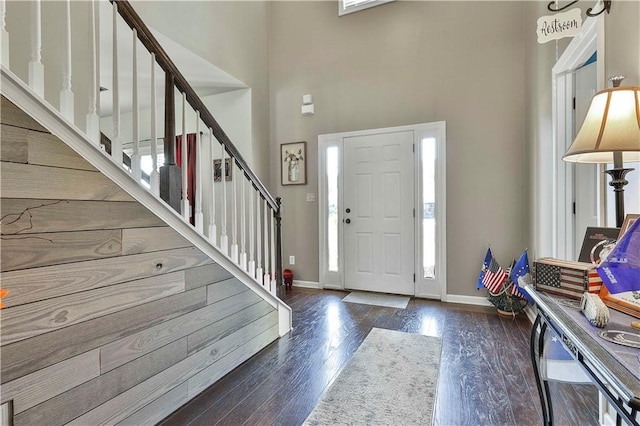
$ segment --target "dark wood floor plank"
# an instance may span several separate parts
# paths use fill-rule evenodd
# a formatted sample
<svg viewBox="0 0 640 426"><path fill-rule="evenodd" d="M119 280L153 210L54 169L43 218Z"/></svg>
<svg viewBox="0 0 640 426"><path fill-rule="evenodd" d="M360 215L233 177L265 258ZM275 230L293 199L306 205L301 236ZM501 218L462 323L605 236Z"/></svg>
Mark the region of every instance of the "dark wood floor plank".
<svg viewBox="0 0 640 426"><path fill-rule="evenodd" d="M443 350L435 412L436 425L470 425L541 424L540 405L529 357L529 335L532 325L524 315L515 319L499 317L493 308L450 304L432 300L412 299L406 309L396 309L341 302L346 292L295 288L284 293L282 297L293 309L294 329L287 335L268 346L163 421L162 425L299 425L303 422L360 346L372 327L397 330L443 338ZM592 393L591 386L577 386L553 383L552 396L556 409L556 424L590 424L597 420L597 394ZM573 405L579 408L573 411L568 407Z"/></svg>

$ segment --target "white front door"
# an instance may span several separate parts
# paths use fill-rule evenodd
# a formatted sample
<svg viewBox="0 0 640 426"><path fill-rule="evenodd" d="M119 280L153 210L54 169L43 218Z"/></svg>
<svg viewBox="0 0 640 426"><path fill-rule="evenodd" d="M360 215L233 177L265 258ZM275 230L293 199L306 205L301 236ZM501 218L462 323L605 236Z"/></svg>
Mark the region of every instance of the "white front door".
<svg viewBox="0 0 640 426"><path fill-rule="evenodd" d="M344 138L343 185L343 211L345 288L398 294L415 295L414 241L415 223L414 194L414 131L400 131Z"/></svg>

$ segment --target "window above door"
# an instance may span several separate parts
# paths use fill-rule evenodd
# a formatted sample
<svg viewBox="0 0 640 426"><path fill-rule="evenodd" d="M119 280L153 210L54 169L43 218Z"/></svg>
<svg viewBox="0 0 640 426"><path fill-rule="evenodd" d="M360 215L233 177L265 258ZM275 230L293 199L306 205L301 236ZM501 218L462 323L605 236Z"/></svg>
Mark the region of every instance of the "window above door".
<svg viewBox="0 0 640 426"><path fill-rule="evenodd" d="M341 16L351 13L377 6L383 4L391 2L396 0L339 0L339 9L338 13L340 17Z"/></svg>

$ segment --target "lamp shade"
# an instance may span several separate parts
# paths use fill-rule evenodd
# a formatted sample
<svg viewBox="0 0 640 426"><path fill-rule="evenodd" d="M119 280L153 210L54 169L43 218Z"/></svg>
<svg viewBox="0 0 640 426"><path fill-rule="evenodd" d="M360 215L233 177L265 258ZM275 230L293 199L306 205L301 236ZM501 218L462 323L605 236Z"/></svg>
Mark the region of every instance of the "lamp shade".
<svg viewBox="0 0 640 426"><path fill-rule="evenodd" d="M613 163L613 153L617 152L622 153L623 162L633 162L640 161L640 87L627 86L607 89L599 92L593 97L584 122L575 139L565 154L563 160L571 162L588 163Z"/></svg>

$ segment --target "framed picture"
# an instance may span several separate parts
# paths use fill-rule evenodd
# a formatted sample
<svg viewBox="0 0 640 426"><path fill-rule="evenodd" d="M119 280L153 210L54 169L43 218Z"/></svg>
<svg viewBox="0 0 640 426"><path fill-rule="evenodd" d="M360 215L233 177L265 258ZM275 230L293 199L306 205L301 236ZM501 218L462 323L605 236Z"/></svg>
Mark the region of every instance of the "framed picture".
<svg viewBox="0 0 640 426"><path fill-rule="evenodd" d="M621 227L618 237L619 240L622 236L631 226L636 220L640 219L640 214L627 214Z"/></svg>
<svg viewBox="0 0 640 426"><path fill-rule="evenodd" d="M306 149L306 142L297 142L293 143L281 144L281 185L306 185L306 166L307 162Z"/></svg>
<svg viewBox="0 0 640 426"><path fill-rule="evenodd" d="M222 170L222 159L214 159L213 162L214 178L214 182L221 182ZM225 158L225 181L232 181L232 173L233 169L232 164L232 158Z"/></svg>
<svg viewBox="0 0 640 426"><path fill-rule="evenodd" d="M587 227L579 256L578 261L591 263L595 265L599 264L601 260L601 256L609 252L617 240L619 232L619 228Z"/></svg>

